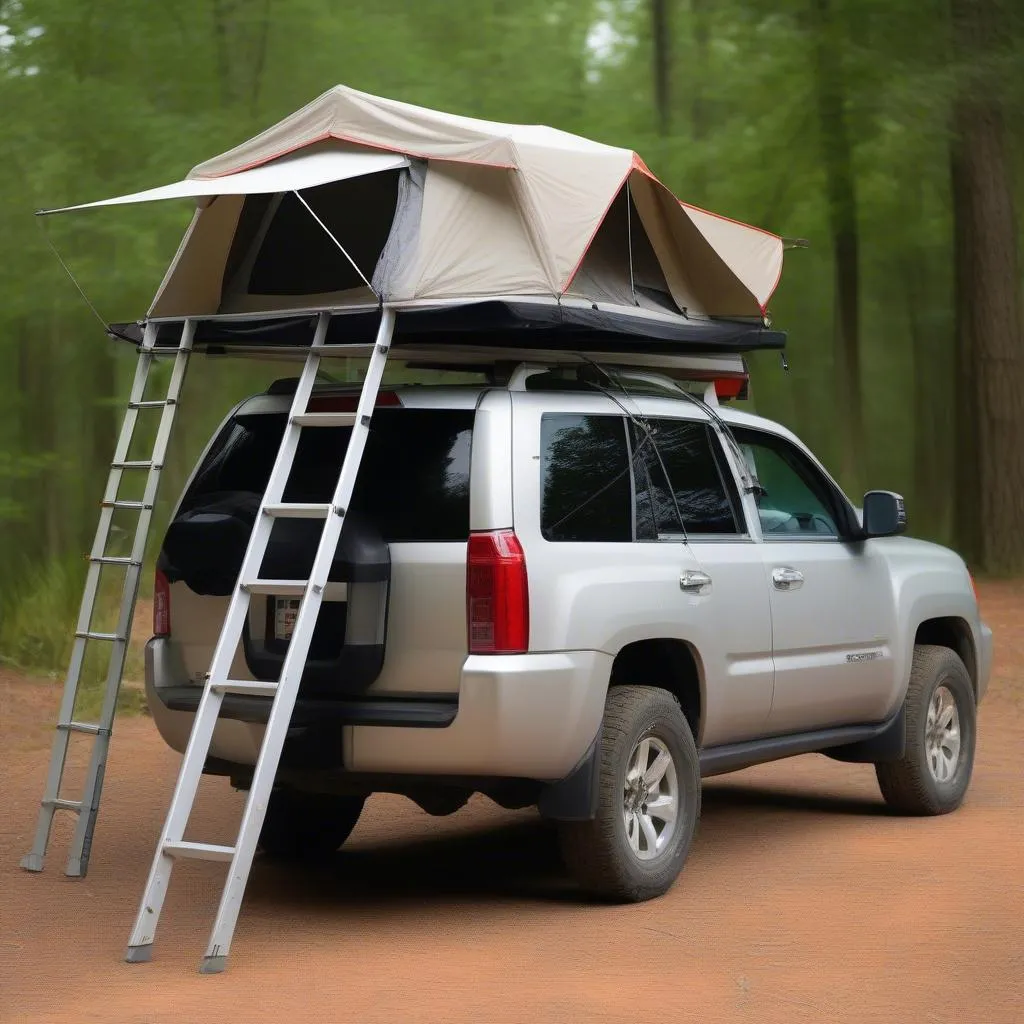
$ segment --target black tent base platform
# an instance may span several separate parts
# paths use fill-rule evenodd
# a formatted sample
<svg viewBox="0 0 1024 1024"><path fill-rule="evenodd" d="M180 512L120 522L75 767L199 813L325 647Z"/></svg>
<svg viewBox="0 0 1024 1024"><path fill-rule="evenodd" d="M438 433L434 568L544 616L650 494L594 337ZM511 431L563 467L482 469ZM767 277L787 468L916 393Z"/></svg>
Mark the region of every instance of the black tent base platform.
<svg viewBox="0 0 1024 1024"><path fill-rule="evenodd" d="M416 347L467 346L481 353L492 348L526 352L541 351L666 355L743 353L785 348L786 333L768 328L756 319L731 319L652 314L626 307L502 300L491 300L438 307L421 307L397 310L392 346L413 356ZM302 350L311 344L321 309L267 313L227 314L197 318L192 349L210 354L259 354L260 350ZM329 345L371 345L381 318L378 307L333 310L325 342ZM177 347L183 317L157 321L157 348ZM142 343L143 322L110 324L109 335L136 345Z"/></svg>

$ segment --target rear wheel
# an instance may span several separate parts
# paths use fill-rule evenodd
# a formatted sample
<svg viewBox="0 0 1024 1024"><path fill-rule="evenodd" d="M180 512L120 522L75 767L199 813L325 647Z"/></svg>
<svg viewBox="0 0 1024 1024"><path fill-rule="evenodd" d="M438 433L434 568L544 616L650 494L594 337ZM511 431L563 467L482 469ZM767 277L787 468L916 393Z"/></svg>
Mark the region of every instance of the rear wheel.
<svg viewBox="0 0 1024 1024"><path fill-rule="evenodd" d="M910 681L904 704L906 719L906 745L904 755L899 761L876 763L876 776L885 802L904 813L914 815L936 815L950 812L961 804L971 780L976 738L976 707L971 679L962 661L955 652L943 647L919 645L915 648Z"/></svg>
<svg viewBox="0 0 1024 1024"><path fill-rule="evenodd" d="M637 902L663 895L675 881L687 856L699 818L701 794L698 753L690 730L677 701L667 691L654 687L624 686L609 690L599 747L598 811L593 821L560 823L559 832L564 861L585 890L598 897L623 902Z"/></svg>
<svg viewBox="0 0 1024 1024"><path fill-rule="evenodd" d="M272 792L260 836L259 846L268 858L284 861L312 860L325 858L336 852L353 831L365 802L364 797L309 793L283 788Z"/></svg>

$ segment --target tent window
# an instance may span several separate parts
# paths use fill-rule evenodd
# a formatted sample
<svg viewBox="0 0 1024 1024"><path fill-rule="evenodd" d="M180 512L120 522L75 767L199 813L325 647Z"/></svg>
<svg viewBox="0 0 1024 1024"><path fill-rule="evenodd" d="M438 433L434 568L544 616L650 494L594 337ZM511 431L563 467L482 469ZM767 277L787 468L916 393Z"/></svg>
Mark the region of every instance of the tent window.
<svg viewBox="0 0 1024 1024"><path fill-rule="evenodd" d="M570 292L624 305L636 305L652 309L677 310L660 265L628 188L623 187L607 212L570 287Z"/></svg>
<svg viewBox="0 0 1024 1024"><path fill-rule="evenodd" d="M252 266L247 292L256 295L300 295L336 292L362 286L363 281L340 250L292 193L282 195ZM397 205L399 170L395 170L330 183L303 191L306 201L340 242L368 279L372 276L380 254L388 238ZM233 251L229 260L227 282L245 259L241 256L255 242L272 197L252 197L245 202L236 235L237 253Z"/></svg>

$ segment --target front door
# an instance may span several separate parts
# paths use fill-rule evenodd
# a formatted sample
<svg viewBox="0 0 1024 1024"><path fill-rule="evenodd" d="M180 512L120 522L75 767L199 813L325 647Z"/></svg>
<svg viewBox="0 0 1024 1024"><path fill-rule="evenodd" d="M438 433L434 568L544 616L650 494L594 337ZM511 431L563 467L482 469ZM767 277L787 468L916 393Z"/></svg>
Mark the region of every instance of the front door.
<svg viewBox="0 0 1024 1024"><path fill-rule="evenodd" d="M887 715L896 669L890 632L894 621L894 598L887 564L870 541L851 543L841 540L836 490L803 451L784 438L767 432L743 428L734 431L763 491L756 497L763 541L760 547L769 584L775 673L774 697L768 723L771 734L787 734L838 725L879 721Z"/></svg>

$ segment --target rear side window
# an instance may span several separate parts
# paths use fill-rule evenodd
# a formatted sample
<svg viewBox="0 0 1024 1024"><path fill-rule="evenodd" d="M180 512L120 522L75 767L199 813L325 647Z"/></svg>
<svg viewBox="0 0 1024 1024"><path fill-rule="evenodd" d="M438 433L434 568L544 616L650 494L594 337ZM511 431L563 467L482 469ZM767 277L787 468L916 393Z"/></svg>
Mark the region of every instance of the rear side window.
<svg viewBox="0 0 1024 1024"><path fill-rule="evenodd" d="M652 436L646 440L640 427L632 426L637 457L637 536L641 539L654 539L665 534L735 534L740 532L735 507L734 488L722 462L717 443L706 424L686 420L653 419L646 421Z"/></svg>
<svg viewBox="0 0 1024 1024"><path fill-rule="evenodd" d="M613 415L543 414L541 421L541 533L548 541L570 541L629 542L633 537L631 481L625 419Z"/></svg>
<svg viewBox="0 0 1024 1024"><path fill-rule="evenodd" d="M466 541L469 535L469 484L473 410L451 410L384 408L375 411L353 498L353 508L373 519L387 542L440 541ZM212 494L234 491L264 493L287 419L285 414L236 416L214 443L182 503L181 511L200 505ZM325 502L330 501L351 432L349 428L303 429L283 499L288 502Z"/></svg>

